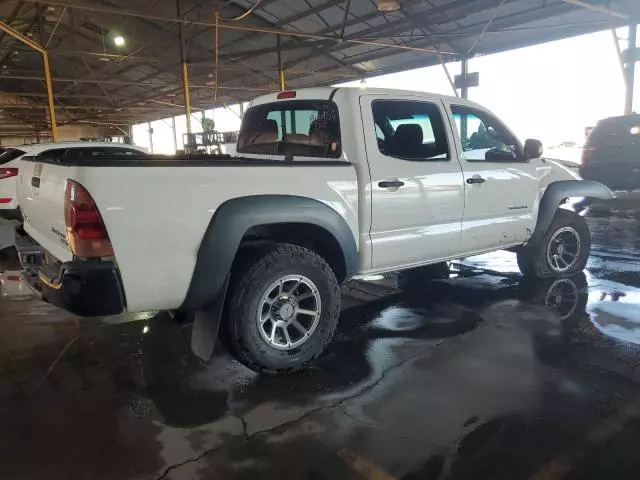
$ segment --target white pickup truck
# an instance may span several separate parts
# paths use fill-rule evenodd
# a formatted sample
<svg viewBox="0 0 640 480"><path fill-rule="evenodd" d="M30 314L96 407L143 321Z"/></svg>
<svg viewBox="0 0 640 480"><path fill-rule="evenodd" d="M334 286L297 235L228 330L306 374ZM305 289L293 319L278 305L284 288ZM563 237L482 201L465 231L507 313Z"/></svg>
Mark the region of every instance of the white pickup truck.
<svg viewBox="0 0 640 480"><path fill-rule="evenodd" d="M543 159L541 142L529 139L523 146L509 129L488 110L467 100L407 91L339 88L315 88L264 95L253 101L245 114L237 145L238 157L103 157L89 161L71 156L25 159L20 170L18 192L26 232L46 251L47 264L27 267L48 301L83 316L109 315L125 311L172 310L184 317L196 317L191 343L199 356L209 357L218 331L231 353L248 367L267 373L286 373L302 368L317 357L334 334L340 311L340 283L354 276L411 269L499 249L514 249L524 275L567 276L584 269L590 249L590 230L581 215L558 207L571 197L609 199L613 194L601 184L583 181L554 162Z"/></svg>

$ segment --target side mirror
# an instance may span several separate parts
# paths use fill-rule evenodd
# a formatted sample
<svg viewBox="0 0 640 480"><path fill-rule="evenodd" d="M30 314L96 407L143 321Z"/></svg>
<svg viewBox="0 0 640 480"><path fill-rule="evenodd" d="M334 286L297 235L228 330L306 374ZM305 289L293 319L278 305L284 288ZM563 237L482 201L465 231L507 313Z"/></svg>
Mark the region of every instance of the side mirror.
<svg viewBox="0 0 640 480"><path fill-rule="evenodd" d="M503 162L513 162L517 161L516 155L511 151L507 150L491 149L485 153L485 161L490 162L494 162L498 163Z"/></svg>
<svg viewBox="0 0 640 480"><path fill-rule="evenodd" d="M524 156L526 160L539 158L543 155L544 151L542 142L536 139L526 139L524 147Z"/></svg>

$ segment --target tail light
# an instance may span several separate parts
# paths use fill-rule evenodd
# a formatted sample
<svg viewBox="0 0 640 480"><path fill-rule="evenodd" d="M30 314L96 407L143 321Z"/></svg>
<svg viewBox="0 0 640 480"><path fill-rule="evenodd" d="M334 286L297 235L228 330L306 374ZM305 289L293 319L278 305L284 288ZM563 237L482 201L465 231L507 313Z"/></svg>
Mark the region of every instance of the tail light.
<svg viewBox="0 0 640 480"><path fill-rule="evenodd" d="M18 169L16 168L0 168L0 179L4 179L17 176L18 174Z"/></svg>
<svg viewBox="0 0 640 480"><path fill-rule="evenodd" d="M74 255L81 257L102 257L113 256L113 249L103 222L94 200L85 188L74 180L67 180L65 193L64 210L68 241Z"/></svg>

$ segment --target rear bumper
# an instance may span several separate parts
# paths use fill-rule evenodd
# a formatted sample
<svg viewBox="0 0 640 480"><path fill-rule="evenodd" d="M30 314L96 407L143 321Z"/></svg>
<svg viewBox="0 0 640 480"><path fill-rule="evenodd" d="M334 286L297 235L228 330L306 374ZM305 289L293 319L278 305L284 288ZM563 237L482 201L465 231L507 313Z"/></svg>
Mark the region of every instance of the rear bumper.
<svg viewBox="0 0 640 480"><path fill-rule="evenodd" d="M39 283L36 287L50 303L77 315L86 317L111 315L123 313L125 304L123 290L118 272L113 262L103 261L65 262L58 268L49 265L40 268L37 278L31 278Z"/></svg>
<svg viewBox="0 0 640 480"><path fill-rule="evenodd" d="M7 220L18 220L21 224L23 221L22 213L19 208L9 209L4 206L0 204L0 218Z"/></svg>

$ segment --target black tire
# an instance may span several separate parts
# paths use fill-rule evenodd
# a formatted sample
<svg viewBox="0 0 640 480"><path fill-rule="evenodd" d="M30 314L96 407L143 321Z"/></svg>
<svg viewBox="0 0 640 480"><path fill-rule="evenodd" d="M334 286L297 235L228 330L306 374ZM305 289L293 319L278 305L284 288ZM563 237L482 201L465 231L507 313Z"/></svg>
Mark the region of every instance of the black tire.
<svg viewBox="0 0 640 480"><path fill-rule="evenodd" d="M232 356L249 368L260 373L278 375L291 373L305 368L321 354L335 332L340 312L341 300L340 286L333 271L326 261L313 251L299 246L287 244L276 244L254 256L249 255L250 260L240 261L233 271L224 319L221 325L221 340ZM311 281L317 290L320 301L320 313L317 325L306 341L297 347L287 350L280 350L272 346L261 336L258 315L259 303L271 284L289 275L300 275Z"/></svg>
<svg viewBox="0 0 640 480"><path fill-rule="evenodd" d="M586 220L581 216L568 210L558 209L552 224L542 240L532 247L522 247L517 253L517 260L518 266L523 275L537 277L553 277L558 278L571 276L585 269L590 252L591 246L591 235ZM560 271L552 265L548 258L548 250L557 233L566 228L570 228L576 233L580 241L576 260L570 264L567 268ZM572 231L569 235L573 235Z"/></svg>

